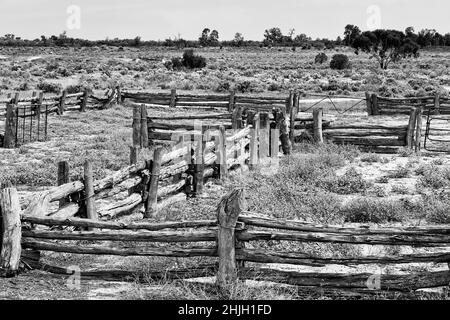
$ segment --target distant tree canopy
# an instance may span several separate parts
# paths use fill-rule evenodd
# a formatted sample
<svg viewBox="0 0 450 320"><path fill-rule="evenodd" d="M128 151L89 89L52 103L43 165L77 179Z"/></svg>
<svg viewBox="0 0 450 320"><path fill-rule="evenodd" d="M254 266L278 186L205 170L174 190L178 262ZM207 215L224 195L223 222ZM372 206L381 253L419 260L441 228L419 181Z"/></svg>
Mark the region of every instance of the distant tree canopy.
<svg viewBox="0 0 450 320"><path fill-rule="evenodd" d="M418 57L419 53L419 46L413 39L406 36L403 32L395 30L387 30L379 29L374 31L367 31L360 34L351 40L350 46L356 49L357 54L362 51L369 54L373 57L377 59L382 69L387 69L390 63L408 57Z"/></svg>
<svg viewBox="0 0 450 320"><path fill-rule="evenodd" d="M234 39L224 41L220 41L218 31L204 28L200 36L197 40L187 40L183 39L179 36L172 39L170 38L163 41L155 41L151 40L147 41L142 40L140 36L130 39L120 39L118 38L95 41L70 37L64 32L58 35L47 36L43 35L33 40L23 39L10 33L6 34L0 38L0 46L40 46L85 47L100 46L131 47L154 47L159 46L183 48L190 47L228 46L233 47L249 46L250 47L274 46L279 47L300 47L303 49L333 49L335 46L344 45L352 47L355 40L364 34L356 25L348 24L345 28L343 38L339 37L335 40L325 39L314 39L303 33L295 35L295 29L291 28L285 36L279 27L275 27L265 30L262 41L250 40L245 40L240 32L236 33ZM405 37L408 41L409 45L413 47L415 43L421 47L450 46L450 33L442 35L433 29L425 29L415 34L414 27L408 27L404 33Z"/></svg>

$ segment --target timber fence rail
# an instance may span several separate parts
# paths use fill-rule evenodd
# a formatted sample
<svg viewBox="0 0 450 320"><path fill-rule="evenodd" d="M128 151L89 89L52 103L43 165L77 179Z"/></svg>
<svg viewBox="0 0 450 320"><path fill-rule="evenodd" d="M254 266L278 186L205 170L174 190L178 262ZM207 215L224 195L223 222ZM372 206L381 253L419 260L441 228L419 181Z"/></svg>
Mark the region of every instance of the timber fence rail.
<svg viewBox="0 0 450 320"><path fill-rule="evenodd" d="M183 279L199 277L216 276L216 285L226 294L238 280L253 279L293 285L310 290L332 290L364 294L378 294L384 292L408 293L418 289L448 286L450 279L450 270L402 274L338 273L287 271L270 268L267 264L283 264L318 267L333 265L353 266L362 265L387 265L419 263L449 264L450 229L449 225L388 227L382 228L365 225L322 225L293 220L281 220L246 211L243 189L234 190L222 198L216 209L216 219L193 221L169 221L157 223L143 222L123 223L75 218L70 219L38 216L21 212L17 192L13 187L1 190L0 198L3 226L1 249L1 270L3 275L11 276L19 273L21 262L30 268L36 268L59 274L72 275L72 270L46 264L39 259L39 251L46 251L76 254L134 256L183 257L207 257L214 258L211 263L191 268L177 269L164 272L150 270L145 276L155 279ZM283 252L257 248L258 242L277 241L324 243L335 243L418 247L435 248L432 252L422 253L370 256L323 256L297 252ZM79 273L84 279L97 278L108 280L135 280L138 272L119 270L90 270ZM134 246L122 245L105 245L103 241L122 242L133 242ZM55 226L65 227L65 231L49 229ZM88 241L93 244L79 245L76 241ZM152 248L151 243L168 243ZM245 244L250 242L254 243L250 248ZM261 269L257 264L266 264Z"/></svg>

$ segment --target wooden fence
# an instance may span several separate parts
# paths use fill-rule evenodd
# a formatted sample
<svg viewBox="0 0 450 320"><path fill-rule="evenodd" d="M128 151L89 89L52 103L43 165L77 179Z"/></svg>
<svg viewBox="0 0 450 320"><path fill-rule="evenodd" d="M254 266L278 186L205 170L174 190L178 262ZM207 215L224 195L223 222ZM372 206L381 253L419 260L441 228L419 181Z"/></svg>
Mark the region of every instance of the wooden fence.
<svg viewBox="0 0 450 320"><path fill-rule="evenodd" d="M299 221L275 219L246 211L243 190L238 188L222 198L216 209L216 220L158 222L135 222L128 224L90 219L48 217L22 213L16 191L13 187L1 190L0 198L3 226L1 250L1 270L3 275L11 276L18 273L21 261L30 267L67 275L71 274L70 270L45 264L39 260L39 251L46 251L76 254L134 256L183 257L217 257L219 262L187 269L148 272L145 276L155 279L183 279L216 275L216 283L226 294L237 280L252 279L294 285L312 290L336 290L370 294L384 292L408 292L420 289L449 286L450 274L449 270L403 274L337 273L287 271L267 267L267 264L283 264L319 267L330 265L355 266L360 265L388 265L418 263L449 263L450 253L443 249L450 244L450 227L446 225L377 228L366 225L356 226L342 226L321 225ZM258 248L258 243L266 241L288 241L292 243L332 243L422 247L436 249L425 253L402 254L373 256L319 256L296 251L286 252L268 250L266 244ZM135 279L137 274L131 271L117 270L91 270L82 272L80 277L110 280ZM105 245L102 241L123 242L133 242L133 246ZM152 246L151 243L171 243L165 246ZM80 245L75 242L81 240L93 243ZM66 227L64 231L51 227L55 226ZM253 244L250 248L246 245L249 241ZM266 264L262 269L256 264ZM73 231L73 226L78 229L83 231Z"/></svg>
<svg viewBox="0 0 450 320"><path fill-rule="evenodd" d="M61 95L48 96L44 96L43 92L33 92L32 97L25 97L21 98L19 92L15 93L13 98L10 93L5 99L0 100L0 124L4 121L4 126L0 125L0 129L3 129L3 134L0 130L0 147L9 148L17 147L23 144L35 141L42 141L47 139L48 123L48 115L55 113L61 115L66 111L76 111L85 112L88 108L101 109L106 108L118 100L118 90L108 90L105 97L99 97L87 91L69 94L64 90Z"/></svg>
<svg viewBox="0 0 450 320"><path fill-rule="evenodd" d="M434 109L438 115L440 112L440 108L443 107L443 114L447 114L448 107L450 107L450 98L441 96L438 93L434 96L429 96L405 98L391 98L379 97L375 94L366 93L366 97L368 114L373 116L380 115L409 115L411 107L418 107L422 108L423 112L427 112L430 109Z"/></svg>

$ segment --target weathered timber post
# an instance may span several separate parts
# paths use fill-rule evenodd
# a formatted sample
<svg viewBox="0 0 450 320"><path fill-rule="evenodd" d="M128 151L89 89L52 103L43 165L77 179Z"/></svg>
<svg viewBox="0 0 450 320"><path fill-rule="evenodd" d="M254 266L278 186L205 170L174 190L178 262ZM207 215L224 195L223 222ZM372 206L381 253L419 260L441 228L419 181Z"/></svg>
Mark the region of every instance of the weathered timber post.
<svg viewBox="0 0 450 320"><path fill-rule="evenodd" d="M176 89L172 89L171 91L170 104L170 108L172 108L176 107L177 96L177 92Z"/></svg>
<svg viewBox="0 0 450 320"><path fill-rule="evenodd" d="M151 167L151 174L150 178L148 198L145 205L145 209L144 218L152 218L156 216L157 210L157 196L159 180L163 150L162 148L158 148L154 150L153 159Z"/></svg>
<svg viewBox="0 0 450 320"><path fill-rule="evenodd" d="M5 188L0 191L0 213L2 225L0 229L1 242L0 269L0 276L5 277L9 277L17 275L19 271L21 252L21 222L20 218L21 214L21 208L17 191L15 188Z"/></svg>
<svg viewBox="0 0 450 320"><path fill-rule="evenodd" d="M148 131L147 112L147 107L144 105L141 106L140 123L140 135L141 139L140 144L141 148L148 148L149 144Z"/></svg>
<svg viewBox="0 0 450 320"><path fill-rule="evenodd" d="M276 123L280 130L280 139L283 152L285 155L289 155L291 153L292 145L289 140L288 127L286 121L285 112L281 111L277 111L275 114Z"/></svg>
<svg viewBox="0 0 450 320"><path fill-rule="evenodd" d="M230 291L237 280L237 270L235 245L236 241L235 230L239 215L245 210L244 197L244 193L243 189L237 189L222 198L217 208L218 228L217 247L219 259L219 267L216 282L217 285L223 294L229 295Z"/></svg>
<svg viewBox="0 0 450 320"><path fill-rule="evenodd" d="M243 128L242 127L241 121L242 119L242 107L238 106L233 110L232 117L232 129L234 130Z"/></svg>
<svg viewBox="0 0 450 320"><path fill-rule="evenodd" d="M421 148L422 128L422 117L423 111L422 107L419 107L417 110L416 120L415 145L415 152L420 152Z"/></svg>
<svg viewBox="0 0 450 320"><path fill-rule="evenodd" d="M297 92L295 92L293 98L293 105L290 112L290 124L289 135L289 139L292 145L294 144L295 136L295 121L299 111L299 93Z"/></svg>
<svg viewBox="0 0 450 320"><path fill-rule="evenodd" d="M437 93L434 100L434 110L435 108L434 113L435 115L439 115L440 113L440 97L439 93Z"/></svg>
<svg viewBox="0 0 450 320"><path fill-rule="evenodd" d="M133 121L132 125L133 131L133 146L138 147L142 146L141 145L141 127L140 129L141 124L140 120L141 116L141 111L140 106L134 106L133 109Z"/></svg>
<svg viewBox="0 0 450 320"><path fill-rule="evenodd" d="M69 182L69 165L67 161L59 161L58 164L57 184L59 186L60 186ZM64 198L59 201L59 208L61 208L69 202L69 198Z"/></svg>
<svg viewBox="0 0 450 320"><path fill-rule="evenodd" d="M407 148L412 149L413 149L416 121L417 112L416 108L411 108L408 126L407 129L406 142Z"/></svg>
<svg viewBox="0 0 450 320"><path fill-rule="evenodd" d="M228 112L233 112L235 106L236 98L236 93L233 89L232 91L230 91L229 101Z"/></svg>
<svg viewBox="0 0 450 320"><path fill-rule="evenodd" d="M274 121L271 125L270 138L270 155L272 159L278 159L279 149L280 135L279 124ZM273 115L276 117L276 114Z"/></svg>
<svg viewBox="0 0 450 320"><path fill-rule="evenodd" d="M294 104L294 95L293 91L290 91L289 95L286 101L286 113L290 115Z"/></svg>
<svg viewBox="0 0 450 320"><path fill-rule="evenodd" d="M80 107L80 112L85 112L86 110L88 100L89 96L89 91L86 89L85 89L82 99Z"/></svg>
<svg viewBox="0 0 450 320"><path fill-rule="evenodd" d="M97 220L97 214L95 206L94 192L93 173L92 163L90 161L86 161L84 164L84 175L85 199L84 199L86 210L86 214L88 219Z"/></svg>
<svg viewBox="0 0 450 320"><path fill-rule="evenodd" d="M37 126L37 140L40 141L40 135L41 117L42 107L44 95L43 91L42 90L39 94L39 96L36 105Z"/></svg>
<svg viewBox="0 0 450 320"><path fill-rule="evenodd" d="M116 86L117 98L116 103L119 104L123 101L122 99L122 95L120 86L118 86L120 85Z"/></svg>
<svg viewBox="0 0 450 320"><path fill-rule="evenodd" d="M377 94L373 93L371 99L372 111L372 115L380 115L380 111L379 107L378 98Z"/></svg>
<svg viewBox="0 0 450 320"><path fill-rule="evenodd" d="M16 129L17 131L16 124L16 105L12 103L8 103L6 109L5 129L4 140L3 144L4 148L14 148L16 144Z"/></svg>
<svg viewBox="0 0 450 320"><path fill-rule="evenodd" d="M60 98L59 109L59 114L62 115L63 115L65 108L65 102L67 94L67 90L63 90L62 94Z"/></svg>
<svg viewBox="0 0 450 320"><path fill-rule="evenodd" d="M366 99L366 103L367 111L368 115L371 116L373 115L373 111L372 100L371 96L369 92L365 92Z"/></svg>
<svg viewBox="0 0 450 320"><path fill-rule="evenodd" d="M323 109L319 108L318 109L314 109L313 113L314 131L314 138L315 142L319 143L323 143L323 133L322 126L323 120L322 122L323 114Z"/></svg>
<svg viewBox="0 0 450 320"><path fill-rule="evenodd" d="M194 192L197 197L203 194L204 174L205 169L204 160L204 155L206 144L204 134L204 130L202 127L199 134L194 134L195 152L194 175Z"/></svg>
<svg viewBox="0 0 450 320"><path fill-rule="evenodd" d="M270 131L269 114L267 113L261 113L260 116L260 121L259 150L259 157L260 161L264 161L265 160L269 157L270 147Z"/></svg>
<svg viewBox="0 0 450 320"><path fill-rule="evenodd" d="M249 168L250 170L254 170L258 164L259 143L260 121L260 115L259 113L255 115L254 116L252 120L252 128L251 128L249 152L250 152L249 164Z"/></svg>
<svg viewBox="0 0 450 320"><path fill-rule="evenodd" d="M218 152L217 159L219 160L217 160L219 164L219 179L223 179L227 177L228 173L227 161L226 134L225 128L222 124L219 128L219 135L217 138L216 152Z"/></svg>
<svg viewBox="0 0 450 320"><path fill-rule="evenodd" d="M140 148L139 147L131 146L130 147L130 165L136 164L138 161L139 156L139 152Z"/></svg>

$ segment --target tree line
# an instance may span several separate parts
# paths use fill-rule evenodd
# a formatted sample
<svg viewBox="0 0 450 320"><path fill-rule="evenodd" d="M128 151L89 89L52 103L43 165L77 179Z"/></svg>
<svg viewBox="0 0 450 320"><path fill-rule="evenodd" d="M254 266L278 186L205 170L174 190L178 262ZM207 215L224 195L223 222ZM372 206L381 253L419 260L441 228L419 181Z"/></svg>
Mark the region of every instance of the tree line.
<svg viewBox="0 0 450 320"><path fill-rule="evenodd" d="M265 30L262 41L258 41L245 39L242 33L237 32L232 40L220 40L219 31L208 28L204 28L197 40L188 40L184 39L179 36L161 41L156 41L152 40L146 41L142 40L140 36L130 39L119 39L119 38L100 40L91 40L69 37L66 32L48 37L43 35L39 38L33 40L23 39L13 34L6 34L0 38L0 46L39 46L82 47L103 46L101 45L120 47L137 47L146 46L150 47L157 46L182 48L193 47L288 47L306 49L332 49L336 46L345 45L345 46L356 47L363 51L367 51L367 41L368 37L373 39L374 31L369 31L363 32L356 26L350 24L345 27L342 39L340 36L335 39L319 38L313 39L305 34L295 34L295 29L290 29L287 34L283 34L280 28L275 27ZM432 29L424 29L416 33L413 27L409 27L404 31L384 30L388 32L385 36L390 39L394 38L399 39L401 43L406 40L410 46L424 48L429 47L450 46L450 33L443 35Z"/></svg>

